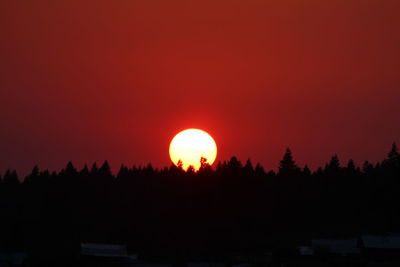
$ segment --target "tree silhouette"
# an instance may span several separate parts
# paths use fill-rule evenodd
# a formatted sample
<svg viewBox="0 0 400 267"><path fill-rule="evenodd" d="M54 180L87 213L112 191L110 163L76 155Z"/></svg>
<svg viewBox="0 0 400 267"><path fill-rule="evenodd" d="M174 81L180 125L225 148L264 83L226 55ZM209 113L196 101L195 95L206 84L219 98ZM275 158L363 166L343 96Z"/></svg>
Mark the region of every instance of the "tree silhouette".
<svg viewBox="0 0 400 267"><path fill-rule="evenodd" d="M37 180L39 176L39 169L37 165L36 164L32 170L31 174L30 174L25 178L24 183L27 184L35 182L36 178Z"/></svg>
<svg viewBox="0 0 400 267"><path fill-rule="evenodd" d="M5 174L4 175L3 181L4 185L12 187L18 186L20 183L19 179L18 181L18 176L16 171L14 170L7 170Z"/></svg>
<svg viewBox="0 0 400 267"><path fill-rule="evenodd" d="M293 159L292 153L290 149L288 148L287 148L284 155L282 160L280 161L278 174L280 175L278 176L292 176L298 174L300 170Z"/></svg>
<svg viewBox="0 0 400 267"><path fill-rule="evenodd" d="M288 148L279 164L278 174L273 170L265 170L258 162L254 167L249 158L244 165L235 157L217 163L215 167L210 166L205 158L201 159L201 168L196 172L192 166L184 171L181 163L158 169L149 164L145 166L121 166L116 175L112 174L109 162L104 162L99 169L95 163L90 169L85 165L79 172L70 161L60 172L50 173L35 166L21 184L15 171L7 170L0 183L0 250L27 250L32 258L39 260L44 250L60 262L66 260L75 261L80 242L118 243L128 244L130 250L137 252L145 259L173 262L178 258L185 261L202 259L228 261L231 254L250 255L257 252L276 251L308 240L316 236L344 237L373 232L400 232L400 168L396 167L400 156L395 143L386 157L377 163L365 162L360 169L351 159L343 168L335 154L323 168L317 167L315 173L306 165L300 170ZM35 266L45 266L40 260ZM77 263L68 266L84 266Z"/></svg>
<svg viewBox="0 0 400 267"><path fill-rule="evenodd" d="M210 165L205 157L201 157L200 162L200 167L198 171L199 173L204 175L205 174L211 175L212 171L213 171L211 165Z"/></svg>
<svg viewBox="0 0 400 267"><path fill-rule="evenodd" d="M308 165L305 165L303 169L303 174L306 176L310 176L312 174L310 169L309 169Z"/></svg>
<svg viewBox="0 0 400 267"><path fill-rule="evenodd" d="M87 165L88 164L84 164L84 166L80 172L80 175L83 176L88 176L90 172L89 173L89 169Z"/></svg>
<svg viewBox="0 0 400 267"><path fill-rule="evenodd" d="M266 174L263 167L258 163L257 163L255 168L255 172L257 175L258 176L264 176ZM270 174L267 176L275 176L275 173L272 169L271 171L267 173Z"/></svg>
<svg viewBox="0 0 400 267"><path fill-rule="evenodd" d="M97 166L97 165L96 161L95 164L94 162L91 168L90 174L94 176L96 176L98 174L99 170Z"/></svg>
<svg viewBox="0 0 400 267"><path fill-rule="evenodd" d="M196 172L196 171L193 165L189 165L186 171L186 173L190 176L194 175Z"/></svg>
<svg viewBox="0 0 400 267"><path fill-rule="evenodd" d="M176 166L180 169L183 170L183 164L182 160L179 159Z"/></svg>
<svg viewBox="0 0 400 267"><path fill-rule="evenodd" d="M62 174L68 176L74 176L78 174L76 173L78 173L76 169L71 161L70 160L67 164L67 165L64 170L63 172L62 170Z"/></svg>
<svg viewBox="0 0 400 267"><path fill-rule="evenodd" d="M388 160L390 160L395 161L399 159L400 155L398 151L398 148L396 143L393 143L390 151L388 154Z"/></svg>
<svg viewBox="0 0 400 267"><path fill-rule="evenodd" d="M243 167L246 174L248 175L252 175L254 172L253 164L252 164L250 159L247 159L247 160L244 167Z"/></svg>
<svg viewBox="0 0 400 267"><path fill-rule="evenodd" d="M240 161L235 157L231 157L231 158L228 163L227 166L227 168L231 170L236 171L240 170L242 167L242 165Z"/></svg>
<svg viewBox="0 0 400 267"><path fill-rule="evenodd" d="M108 161L105 161L102 165L99 170L99 175L106 178L111 178L112 176L111 169L109 164Z"/></svg>
<svg viewBox="0 0 400 267"><path fill-rule="evenodd" d="M126 168L126 166L122 164L120 167L120 168L117 174L117 177L115 178L119 179L117 180L124 179L129 176L129 170L127 166Z"/></svg>
<svg viewBox="0 0 400 267"><path fill-rule="evenodd" d="M328 164L326 165L325 170L327 173L332 174L336 174L340 171L341 167L340 168L340 163L339 159L337 155L333 155Z"/></svg>
<svg viewBox="0 0 400 267"><path fill-rule="evenodd" d="M383 164L390 168L400 168L400 155L398 151L398 147L397 147L396 143L393 143L390 150L387 155L387 157L383 162Z"/></svg>

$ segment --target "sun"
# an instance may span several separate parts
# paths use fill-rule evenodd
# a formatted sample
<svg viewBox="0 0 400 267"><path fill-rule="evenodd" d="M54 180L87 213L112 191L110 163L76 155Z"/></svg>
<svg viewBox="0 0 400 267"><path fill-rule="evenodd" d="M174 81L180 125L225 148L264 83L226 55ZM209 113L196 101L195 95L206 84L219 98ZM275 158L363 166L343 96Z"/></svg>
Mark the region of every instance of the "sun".
<svg viewBox="0 0 400 267"><path fill-rule="evenodd" d="M193 166L196 171L200 168L200 161L202 157L205 158L210 165L215 161L217 154L217 148L216 144L214 140L207 132L197 129L187 129L177 134L172 140L169 147L169 154L172 161L176 166L180 160L185 171L189 166Z"/></svg>

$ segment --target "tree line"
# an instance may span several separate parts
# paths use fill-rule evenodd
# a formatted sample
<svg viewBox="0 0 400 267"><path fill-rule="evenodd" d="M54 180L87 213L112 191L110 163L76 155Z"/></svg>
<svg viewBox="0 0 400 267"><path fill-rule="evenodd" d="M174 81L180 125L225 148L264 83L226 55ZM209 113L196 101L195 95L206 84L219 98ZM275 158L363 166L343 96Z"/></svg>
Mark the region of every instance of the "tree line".
<svg viewBox="0 0 400 267"><path fill-rule="evenodd" d="M10 170L1 175L0 190L0 251L26 251L37 261L56 259L74 260L79 252L79 242L120 243L127 244L129 249L149 259L220 259L231 253L253 253L301 244L315 236L346 237L367 233L400 232L400 156L397 146L393 144L387 156L376 164L365 162L360 168L351 160L343 165L336 155L324 166L312 171L307 166L301 167L296 164L290 149L286 150L277 171L265 171L260 164L254 166L249 159L244 164L234 156L228 161L220 162L213 168L204 159L198 172L191 168L184 172L180 164L160 169L153 168L151 164L143 167L129 167L122 165L116 175L112 173L107 161L100 166L93 164L90 168L86 165L78 171L70 161L60 172L50 172L35 166L21 183L15 171Z"/></svg>

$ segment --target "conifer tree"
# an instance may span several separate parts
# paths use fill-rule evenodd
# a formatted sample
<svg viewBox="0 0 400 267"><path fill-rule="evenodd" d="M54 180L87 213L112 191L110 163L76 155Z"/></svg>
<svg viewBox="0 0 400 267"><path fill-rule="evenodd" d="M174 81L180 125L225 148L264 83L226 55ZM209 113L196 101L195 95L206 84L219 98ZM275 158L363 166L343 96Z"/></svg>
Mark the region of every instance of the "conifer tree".
<svg viewBox="0 0 400 267"><path fill-rule="evenodd" d="M303 169L303 174L306 176L310 176L312 174L310 169L309 169L308 165L305 165Z"/></svg>
<svg viewBox="0 0 400 267"><path fill-rule="evenodd" d="M388 152L387 157L383 162L383 166L384 165L392 169L395 169L400 168L400 154L396 143L393 143L391 147L391 150Z"/></svg>
<svg viewBox="0 0 400 267"><path fill-rule="evenodd" d="M284 155L282 160L280 162L278 174L281 176L289 176L298 174L300 170L293 158L290 148L287 148Z"/></svg>

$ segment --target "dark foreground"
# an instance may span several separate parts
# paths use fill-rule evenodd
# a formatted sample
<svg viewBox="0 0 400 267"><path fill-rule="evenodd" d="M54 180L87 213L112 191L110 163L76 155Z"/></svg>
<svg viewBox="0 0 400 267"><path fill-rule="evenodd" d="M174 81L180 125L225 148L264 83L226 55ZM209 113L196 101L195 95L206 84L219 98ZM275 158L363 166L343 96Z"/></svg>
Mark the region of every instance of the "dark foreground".
<svg viewBox="0 0 400 267"><path fill-rule="evenodd" d="M277 173L271 171L265 172L261 166L253 166L249 160L243 165L235 158L219 164L213 169L205 163L199 172L185 171L174 166L159 170L154 169L151 165L141 168L122 166L116 177L111 173L108 164L78 170L70 163L59 174L40 170L36 167L21 183L14 171L8 171L2 178L0 185L0 240L1 262L5 262L17 252L25 252L25 266L101 266L109 261L113 266L125 266L149 263L165 263L177 266L185 266L189 263L234 265L245 264L276 266L306 262L304 266L363 266L385 262L397 264L400 253L400 241L397 234L400 230L400 156L395 144L385 159L374 165L366 162L359 168L351 161L342 165L335 156L324 166L312 173L307 167L301 168L296 165L289 150L285 154ZM82 255L82 244L126 245L125 257Z"/></svg>

